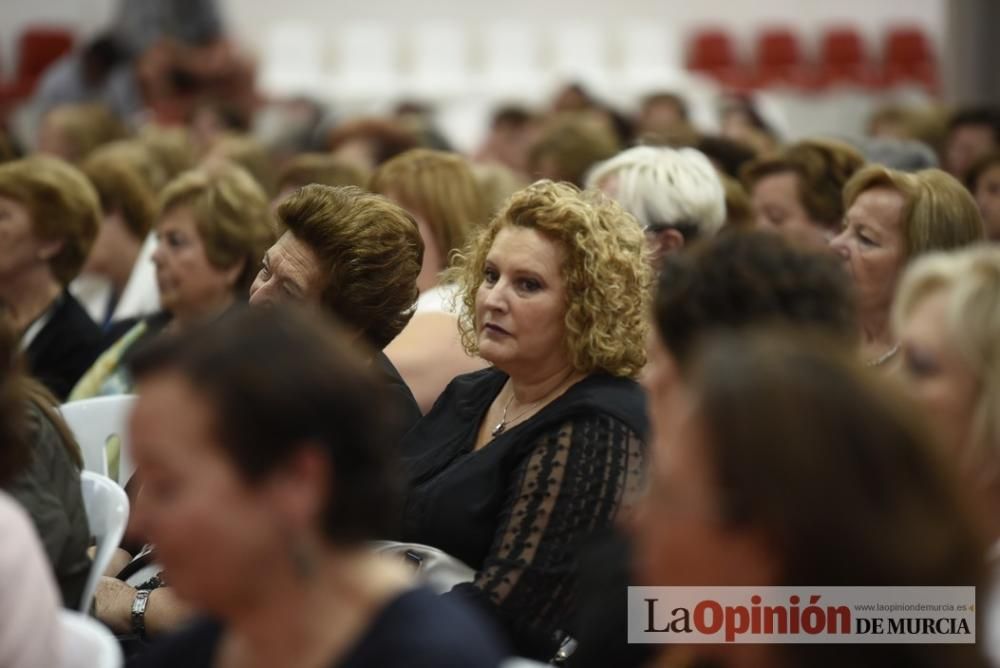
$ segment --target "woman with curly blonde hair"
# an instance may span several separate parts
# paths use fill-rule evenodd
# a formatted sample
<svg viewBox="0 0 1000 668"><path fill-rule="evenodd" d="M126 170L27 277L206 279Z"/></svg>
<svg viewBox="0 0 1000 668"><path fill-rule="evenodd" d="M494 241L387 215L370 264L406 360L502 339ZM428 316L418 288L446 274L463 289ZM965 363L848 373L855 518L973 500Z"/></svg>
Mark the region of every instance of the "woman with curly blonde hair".
<svg viewBox="0 0 1000 668"><path fill-rule="evenodd" d="M480 602L503 623L520 655L546 659L554 654L556 633L564 630L575 604L576 552L581 543L613 523L632 503L644 457L645 400L634 378L644 364L651 273L641 227L620 205L598 193L544 180L516 193L458 257L448 276L460 286L459 328L466 349L492 364L492 368L460 376L449 385L431 411L404 439L403 452L410 484L401 533L404 540L432 545L463 561L475 572L471 582L457 585L449 595L468 597Z"/></svg>

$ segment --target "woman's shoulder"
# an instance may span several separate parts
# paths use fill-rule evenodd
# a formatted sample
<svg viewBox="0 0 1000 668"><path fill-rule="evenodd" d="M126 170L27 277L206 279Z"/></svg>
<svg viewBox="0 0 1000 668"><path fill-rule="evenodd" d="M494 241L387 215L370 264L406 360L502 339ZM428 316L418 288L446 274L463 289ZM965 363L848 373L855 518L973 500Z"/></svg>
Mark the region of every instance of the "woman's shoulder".
<svg viewBox="0 0 1000 668"><path fill-rule="evenodd" d="M558 421L581 419L588 419L601 415L609 417L622 423L630 430L640 435L645 435L648 428L645 395L640 385L632 378L618 377L603 373L592 373L576 384L552 405L551 419Z"/></svg>
<svg viewBox="0 0 1000 668"><path fill-rule="evenodd" d="M387 605L374 621L367 634L347 660L342 663L342 668L357 668L372 666L391 668L397 667L484 668L497 666L507 655L498 631L482 613L461 602L437 595L425 588L417 588L403 593Z"/></svg>

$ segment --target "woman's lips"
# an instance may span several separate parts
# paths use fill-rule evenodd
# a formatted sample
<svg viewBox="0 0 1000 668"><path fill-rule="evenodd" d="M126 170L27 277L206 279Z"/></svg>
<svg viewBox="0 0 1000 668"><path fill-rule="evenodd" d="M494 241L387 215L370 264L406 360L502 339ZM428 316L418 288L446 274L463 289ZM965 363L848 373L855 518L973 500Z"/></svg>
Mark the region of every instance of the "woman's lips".
<svg viewBox="0 0 1000 668"><path fill-rule="evenodd" d="M488 332L504 335L509 335L510 333L501 327L497 325L487 323L489 324L484 325L484 330Z"/></svg>

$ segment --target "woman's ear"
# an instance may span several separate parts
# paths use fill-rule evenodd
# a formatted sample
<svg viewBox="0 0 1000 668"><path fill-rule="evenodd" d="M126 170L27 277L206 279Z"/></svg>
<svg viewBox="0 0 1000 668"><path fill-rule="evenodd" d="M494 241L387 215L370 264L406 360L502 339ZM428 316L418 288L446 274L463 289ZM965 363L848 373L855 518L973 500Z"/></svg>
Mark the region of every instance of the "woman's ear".
<svg viewBox="0 0 1000 668"><path fill-rule="evenodd" d="M330 458L318 444L304 444L297 447L295 452L277 472L271 475L271 479L268 484L269 492L275 507L281 512L282 517L300 531L310 530L316 527L324 515L330 496L334 493L333 468Z"/></svg>
<svg viewBox="0 0 1000 668"><path fill-rule="evenodd" d="M45 262L49 262L59 254L64 247L64 242L61 238L56 240L43 241L39 247L37 255L37 259Z"/></svg>
<svg viewBox="0 0 1000 668"><path fill-rule="evenodd" d="M246 258L242 258L231 267L225 270L225 279L227 284L231 289L234 288L242 275L247 265L248 260Z"/></svg>
<svg viewBox="0 0 1000 668"><path fill-rule="evenodd" d="M684 236L678 230L671 228L665 228L658 231L656 235L656 242L659 248L659 252L661 255L678 251L684 248L685 242Z"/></svg>

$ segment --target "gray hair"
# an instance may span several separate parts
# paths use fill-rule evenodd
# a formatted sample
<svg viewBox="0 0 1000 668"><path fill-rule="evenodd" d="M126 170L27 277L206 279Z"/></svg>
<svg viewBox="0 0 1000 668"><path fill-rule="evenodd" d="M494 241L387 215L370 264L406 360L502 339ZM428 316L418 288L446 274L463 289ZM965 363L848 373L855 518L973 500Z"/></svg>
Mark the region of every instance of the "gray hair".
<svg viewBox="0 0 1000 668"><path fill-rule="evenodd" d="M699 236L709 237L715 235L725 222L725 190L713 165L703 153L691 148L676 149L660 147L639 146L624 151L594 167L586 179L586 187L600 187L609 177L617 176L617 185L609 195L615 199L645 227L660 225L694 226Z"/></svg>

